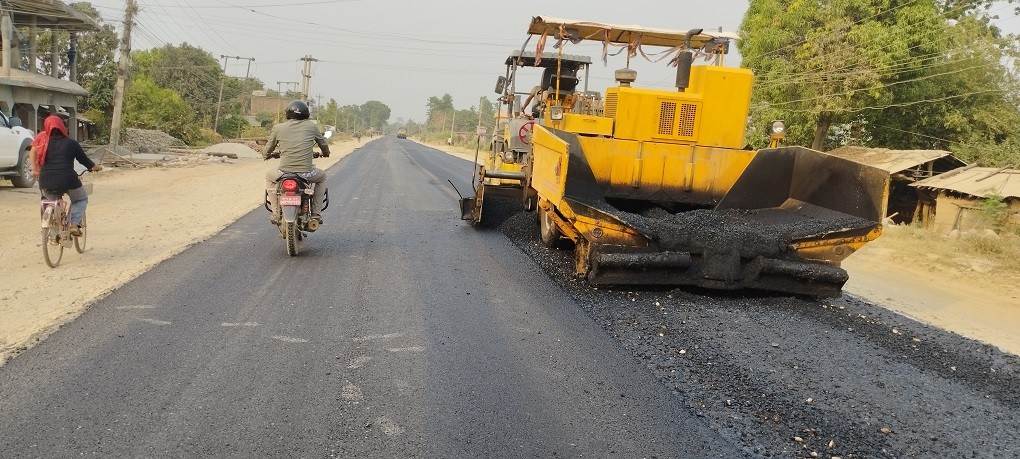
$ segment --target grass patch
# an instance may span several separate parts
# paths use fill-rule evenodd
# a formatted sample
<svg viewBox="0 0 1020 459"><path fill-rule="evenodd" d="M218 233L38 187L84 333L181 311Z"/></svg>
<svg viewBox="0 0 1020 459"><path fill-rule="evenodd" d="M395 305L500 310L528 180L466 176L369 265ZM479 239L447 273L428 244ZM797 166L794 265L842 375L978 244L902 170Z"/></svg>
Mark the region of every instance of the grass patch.
<svg viewBox="0 0 1020 459"><path fill-rule="evenodd" d="M957 239L939 235L920 227L895 225L886 227L881 237L868 244L867 248L888 250L898 260L920 268L947 271L960 274L972 273L980 276L997 278L996 284L1011 281L1020 281L1020 237L1012 232L1004 231L998 237L979 233L964 233Z"/></svg>

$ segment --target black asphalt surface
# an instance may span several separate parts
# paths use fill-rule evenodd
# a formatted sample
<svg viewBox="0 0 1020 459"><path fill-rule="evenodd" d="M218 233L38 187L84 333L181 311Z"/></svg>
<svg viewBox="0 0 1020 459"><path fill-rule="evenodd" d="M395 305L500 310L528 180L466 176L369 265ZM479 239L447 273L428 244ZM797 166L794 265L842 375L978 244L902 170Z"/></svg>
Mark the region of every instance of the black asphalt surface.
<svg viewBox="0 0 1020 459"><path fill-rule="evenodd" d="M690 399L676 394L575 302L576 298L500 231L477 231L459 221L455 194L446 179L469 190L470 164L408 141L386 136L363 147L329 170L330 204L323 227L304 242L300 256L290 258L264 210L256 210L217 235L164 262L101 301L40 344L0 367L0 457L17 457L727 457L754 456L735 432L713 427Z"/></svg>

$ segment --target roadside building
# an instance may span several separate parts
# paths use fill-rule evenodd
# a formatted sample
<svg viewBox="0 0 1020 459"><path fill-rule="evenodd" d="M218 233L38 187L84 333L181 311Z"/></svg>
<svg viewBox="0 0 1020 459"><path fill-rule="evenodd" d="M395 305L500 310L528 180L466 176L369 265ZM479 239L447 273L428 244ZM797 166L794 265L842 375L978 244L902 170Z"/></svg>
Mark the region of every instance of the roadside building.
<svg viewBox="0 0 1020 459"><path fill-rule="evenodd" d="M89 95L87 91L77 83L76 56L77 33L98 28L98 24L91 18L58 0L4 0L0 5L0 41L3 47L0 56L0 110L20 118L26 127L35 131L40 130L43 116L52 113L66 114L70 126L75 126L70 135L78 136L83 127L77 112L77 97ZM43 29L58 33L69 32L70 49L57 49L55 39L47 54L40 54L37 48L37 37ZM62 53L66 53L70 65L68 70L59 65L50 65L49 74L43 74L42 61L59 62ZM26 35L17 29L28 30Z"/></svg>
<svg viewBox="0 0 1020 459"><path fill-rule="evenodd" d="M919 214L922 224L938 233L943 234L956 230L963 231L989 229L997 224L1015 227L1020 226L1020 170L1007 168L993 168L969 166L911 184L918 192L920 199ZM1002 207L998 210L989 209L986 203L987 199L994 196L1002 199ZM992 214L1002 218L997 223L990 220Z"/></svg>
<svg viewBox="0 0 1020 459"><path fill-rule="evenodd" d="M919 204L918 190L911 186L917 182L966 166L966 163L953 156L951 152L940 150L893 150L881 148L854 147L850 146L830 151L829 154L884 170L890 174L890 189L887 214L894 223L914 223L917 219Z"/></svg>
<svg viewBox="0 0 1020 459"><path fill-rule="evenodd" d="M249 110L250 114L267 113L274 115L278 121L285 108L295 98L289 98L284 95L270 95L264 91L256 91L252 93Z"/></svg>

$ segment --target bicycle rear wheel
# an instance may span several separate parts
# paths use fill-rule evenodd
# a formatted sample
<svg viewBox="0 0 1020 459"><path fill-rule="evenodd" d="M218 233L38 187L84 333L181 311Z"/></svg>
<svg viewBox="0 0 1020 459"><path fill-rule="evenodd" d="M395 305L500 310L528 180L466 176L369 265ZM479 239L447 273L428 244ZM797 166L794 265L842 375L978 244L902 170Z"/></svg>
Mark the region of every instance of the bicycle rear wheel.
<svg viewBox="0 0 1020 459"><path fill-rule="evenodd" d="M50 267L54 268L59 264L63 253L63 247L58 240L60 232L57 226L51 222L50 226L41 229L41 240L45 263Z"/></svg>
<svg viewBox="0 0 1020 459"><path fill-rule="evenodd" d="M87 237L87 216L83 216L81 223L80 228L82 235L74 238L74 244L75 248L78 253L84 253L86 247Z"/></svg>

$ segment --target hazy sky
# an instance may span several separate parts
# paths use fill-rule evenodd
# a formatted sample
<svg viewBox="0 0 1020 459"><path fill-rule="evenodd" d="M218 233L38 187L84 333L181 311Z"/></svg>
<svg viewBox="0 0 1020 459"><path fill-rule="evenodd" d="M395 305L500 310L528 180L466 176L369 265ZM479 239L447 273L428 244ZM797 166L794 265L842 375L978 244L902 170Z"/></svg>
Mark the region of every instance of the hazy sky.
<svg viewBox="0 0 1020 459"><path fill-rule="evenodd" d="M450 93L458 109L477 105L481 96L496 100L493 90L497 76L503 74L506 55L523 44L531 17L537 15L684 30L695 28L736 30L747 7L745 0L717 0L712 2L641 0L532 1L501 2L458 0L137 0L141 10L133 37L133 50L187 42L209 51L217 58L222 55L256 58L250 72L274 90L278 81L300 81L301 56L310 55L320 60L314 66L310 92L325 102L334 97L342 106L378 99L392 108L391 122L398 118L424 120L427 97ZM599 61L600 45L568 45L565 52L590 55L594 62L589 88L600 91L613 84L612 71L625 66L624 56L610 57L608 68ZM675 72L663 63L646 64L639 55L631 66L639 71L638 83L669 87ZM121 28L126 0L91 0L107 21ZM229 75L244 76L249 62L230 60L226 69ZM736 65L738 59L733 53L729 61Z"/></svg>

